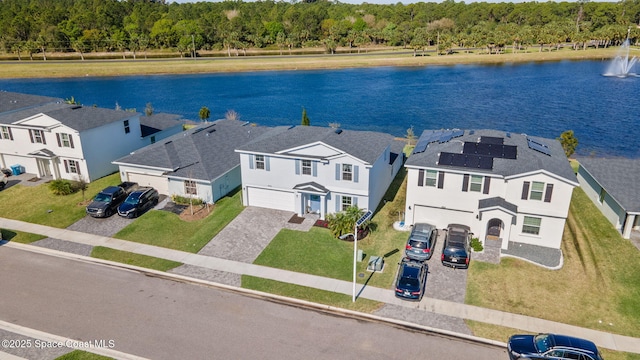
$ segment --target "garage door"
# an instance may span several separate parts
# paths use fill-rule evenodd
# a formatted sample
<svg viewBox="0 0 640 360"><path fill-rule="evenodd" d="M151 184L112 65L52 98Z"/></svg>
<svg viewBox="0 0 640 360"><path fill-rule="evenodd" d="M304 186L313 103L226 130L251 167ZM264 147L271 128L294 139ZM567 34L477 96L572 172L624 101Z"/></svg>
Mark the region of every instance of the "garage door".
<svg viewBox="0 0 640 360"><path fill-rule="evenodd" d="M295 212L295 198L294 193L285 191L247 187L248 205L250 206L254 206Z"/></svg>
<svg viewBox="0 0 640 360"><path fill-rule="evenodd" d="M128 181L139 183L137 184L140 186L149 186L154 188L161 194L168 195L168 180L164 177L145 174L133 173L127 173Z"/></svg>
<svg viewBox="0 0 640 360"><path fill-rule="evenodd" d="M465 224L470 224L472 220L475 220L473 213L461 211L428 207L416 205L414 215L414 223L419 222L424 222L432 224L439 228L446 228L447 225L452 223Z"/></svg>

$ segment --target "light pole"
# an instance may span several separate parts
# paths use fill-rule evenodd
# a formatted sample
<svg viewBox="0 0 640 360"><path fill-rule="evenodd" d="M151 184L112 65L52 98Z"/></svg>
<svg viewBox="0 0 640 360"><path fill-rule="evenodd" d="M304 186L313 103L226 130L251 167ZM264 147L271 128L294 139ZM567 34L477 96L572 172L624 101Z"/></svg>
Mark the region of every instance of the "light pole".
<svg viewBox="0 0 640 360"><path fill-rule="evenodd" d="M356 222L354 229L354 245L353 268L353 285L352 298L352 302L355 302L356 298L356 280L357 252L358 229L363 223L370 219L372 215L372 211L369 210L359 219Z"/></svg>

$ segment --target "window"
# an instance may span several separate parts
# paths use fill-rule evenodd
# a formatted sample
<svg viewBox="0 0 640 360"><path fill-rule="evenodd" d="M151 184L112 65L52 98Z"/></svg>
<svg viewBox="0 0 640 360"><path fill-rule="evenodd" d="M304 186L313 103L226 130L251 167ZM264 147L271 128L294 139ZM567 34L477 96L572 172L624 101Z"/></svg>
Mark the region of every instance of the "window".
<svg viewBox="0 0 640 360"><path fill-rule="evenodd" d="M342 180L348 181L352 181L353 177L352 165L350 164L342 164Z"/></svg>
<svg viewBox="0 0 640 360"><path fill-rule="evenodd" d="M302 160L302 174L305 175L311 175L312 173L312 169L311 160Z"/></svg>
<svg viewBox="0 0 640 360"><path fill-rule="evenodd" d="M81 175L79 162L78 162L74 160L64 160L64 164L66 172L68 173L72 173L80 175L80 173Z"/></svg>
<svg viewBox="0 0 640 360"><path fill-rule="evenodd" d="M255 155L255 168L258 169L264 170L265 168L265 160L264 155Z"/></svg>
<svg viewBox="0 0 640 360"><path fill-rule="evenodd" d="M438 172L435 170L426 170L425 177L425 186L430 186L435 187L437 182L437 176Z"/></svg>
<svg viewBox="0 0 640 360"><path fill-rule="evenodd" d="M156 141L156 136L151 136L150 138L151 144L154 144Z"/></svg>
<svg viewBox="0 0 640 360"><path fill-rule="evenodd" d="M544 189L544 185L546 185L542 182L537 182L533 181L531 187L530 195L529 199L534 200L542 200Z"/></svg>
<svg viewBox="0 0 640 360"><path fill-rule="evenodd" d="M475 175L471 175L470 180L470 182L469 191L480 192L482 191L483 177L484 176Z"/></svg>
<svg viewBox="0 0 640 360"><path fill-rule="evenodd" d="M197 189L196 182L192 180L186 180L184 181L185 189L185 194L190 195L197 195Z"/></svg>
<svg viewBox="0 0 640 360"><path fill-rule="evenodd" d="M74 148L73 140L71 135L70 134L62 133L56 133L57 142L59 147L67 147Z"/></svg>
<svg viewBox="0 0 640 360"><path fill-rule="evenodd" d="M129 120L124 120L124 130L126 134L130 133L130 129Z"/></svg>
<svg viewBox="0 0 640 360"><path fill-rule="evenodd" d="M6 126L1 126L0 129L0 139L14 140L13 139L12 133L10 128Z"/></svg>
<svg viewBox="0 0 640 360"><path fill-rule="evenodd" d="M29 131L30 137L32 143L37 143L46 144L46 140L44 136L44 132L41 130L30 129Z"/></svg>
<svg viewBox="0 0 640 360"><path fill-rule="evenodd" d="M606 190L603 188L601 188L599 196L599 199L598 199L601 204L603 203L605 198L607 194Z"/></svg>
<svg viewBox="0 0 640 360"><path fill-rule="evenodd" d="M342 211L346 211L348 208L352 206L352 197L346 196L342 196L342 205L341 207Z"/></svg>
<svg viewBox="0 0 640 360"><path fill-rule="evenodd" d="M524 219L522 231L523 233L528 234L539 235L540 232L541 218L525 216Z"/></svg>

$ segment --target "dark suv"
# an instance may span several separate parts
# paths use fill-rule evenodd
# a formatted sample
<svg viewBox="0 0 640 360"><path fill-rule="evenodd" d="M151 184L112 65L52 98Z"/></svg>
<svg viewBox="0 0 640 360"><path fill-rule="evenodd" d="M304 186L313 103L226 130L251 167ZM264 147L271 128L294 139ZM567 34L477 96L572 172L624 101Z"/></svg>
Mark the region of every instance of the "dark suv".
<svg viewBox="0 0 640 360"><path fill-rule="evenodd" d="M595 344L588 340L563 335L549 334L539 334L537 335L514 335L509 338L507 346L510 360L525 359L548 359L561 360L565 359L594 360L603 360Z"/></svg>
<svg viewBox="0 0 640 360"><path fill-rule="evenodd" d="M90 204L86 208L86 213L93 217L109 217L116 212L118 206L127 198L127 193L124 188L117 186L111 186L104 189L99 193L96 196Z"/></svg>
<svg viewBox="0 0 640 360"><path fill-rule="evenodd" d="M408 258L403 258L398 272L398 276L396 282L395 295L398 297L410 300L421 300L425 292L428 270L428 266L426 262L415 261Z"/></svg>
<svg viewBox="0 0 640 360"><path fill-rule="evenodd" d="M425 223L415 223L405 246L405 254L408 258L419 261L425 261L431 258L437 237L438 233L437 229L433 225Z"/></svg>
<svg viewBox="0 0 640 360"><path fill-rule="evenodd" d="M157 205L159 198L158 192L153 188L141 188L135 191L131 192L124 202L118 207L118 215L129 218L137 217L156 205Z"/></svg>
<svg viewBox="0 0 640 360"><path fill-rule="evenodd" d="M471 234L468 226L457 224L449 224L447 227L447 231L443 245L441 260L443 265L450 266L454 268L468 268L471 254L470 243Z"/></svg>

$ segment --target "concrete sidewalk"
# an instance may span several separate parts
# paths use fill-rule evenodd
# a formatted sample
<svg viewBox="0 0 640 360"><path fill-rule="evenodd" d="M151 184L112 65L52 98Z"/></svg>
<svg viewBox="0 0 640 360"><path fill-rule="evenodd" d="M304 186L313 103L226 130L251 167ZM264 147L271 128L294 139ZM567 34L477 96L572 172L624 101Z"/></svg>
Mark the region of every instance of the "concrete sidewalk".
<svg viewBox="0 0 640 360"><path fill-rule="evenodd" d="M0 218L0 228L37 234L57 239L93 246L101 246L175 261L194 266L237 274L243 274L304 286L348 295L352 295L353 284L350 282L278 269L214 257L180 251L106 237L8 219ZM535 333L545 332L558 333L590 339L600 347L625 352L640 353L640 339L598 331L540 319L452 302L425 297L417 304L398 299L390 289L384 289L358 284L356 291L359 298L365 298L399 306L417 309L443 315L498 325Z"/></svg>

